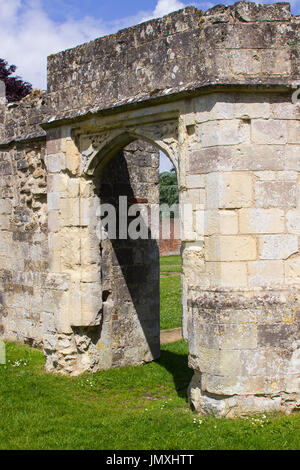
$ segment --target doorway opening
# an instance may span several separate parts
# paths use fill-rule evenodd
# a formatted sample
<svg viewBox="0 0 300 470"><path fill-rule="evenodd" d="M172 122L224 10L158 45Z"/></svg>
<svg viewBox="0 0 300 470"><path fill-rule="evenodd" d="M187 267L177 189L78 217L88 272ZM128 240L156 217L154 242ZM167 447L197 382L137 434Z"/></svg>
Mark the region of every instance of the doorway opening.
<svg viewBox="0 0 300 470"><path fill-rule="evenodd" d="M160 153L157 148L143 140L136 140L115 154L97 176L96 191L100 201L101 211L101 237L100 244L101 266L101 282L103 306L103 315L101 331L101 343L105 342L105 335L110 338L111 350L111 367L118 367L142 364L157 359L160 355L160 344L161 328L166 329L181 328L181 289L180 284L181 262L179 251L162 257L160 267L160 240L168 231L165 213L165 227L162 235L162 221L160 207ZM177 227L174 231L174 213L171 209L170 237L177 236Z"/></svg>

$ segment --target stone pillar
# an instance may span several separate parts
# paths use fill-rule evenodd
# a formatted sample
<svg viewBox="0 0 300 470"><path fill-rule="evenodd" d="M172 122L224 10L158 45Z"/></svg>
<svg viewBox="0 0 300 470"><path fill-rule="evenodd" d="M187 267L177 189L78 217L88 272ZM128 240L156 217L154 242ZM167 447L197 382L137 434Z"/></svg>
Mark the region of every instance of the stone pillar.
<svg viewBox="0 0 300 470"><path fill-rule="evenodd" d="M48 370L54 369L60 371L75 374L91 369L95 366L93 358L88 352L94 336L94 329L100 325L101 319L102 298L100 284L100 264L99 241L97 237L95 228L97 224L96 214L99 201L93 190L93 184L80 175L80 155L76 146L70 135L70 128L48 129L47 138L48 199L49 259L48 294L53 310L53 318L46 318L44 324L44 345L47 361L46 366Z"/></svg>
<svg viewBox="0 0 300 470"><path fill-rule="evenodd" d="M188 218L190 233L185 235L183 246L183 258L186 293L185 335L189 343L189 365L195 372L189 390L190 402L199 413L230 417L247 413L284 410L288 412L299 405L299 366L300 357L299 324L300 262L299 246L300 224L299 173L300 135L299 107L291 104L289 96L244 94L214 94L194 99L193 112L185 119L189 123L186 141L188 159L185 198L193 204L193 219Z"/></svg>

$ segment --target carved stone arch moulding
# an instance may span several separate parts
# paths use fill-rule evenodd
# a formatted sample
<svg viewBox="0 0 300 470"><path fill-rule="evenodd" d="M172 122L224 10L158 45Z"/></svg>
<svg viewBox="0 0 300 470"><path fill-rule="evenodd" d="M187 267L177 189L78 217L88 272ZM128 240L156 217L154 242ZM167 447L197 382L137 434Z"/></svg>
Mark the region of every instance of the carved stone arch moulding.
<svg viewBox="0 0 300 470"><path fill-rule="evenodd" d="M82 135L80 139L81 157L81 174L93 175L95 169L107 153L117 146L126 146L129 141L140 139L145 140L155 145L169 157L178 173L179 150L178 141L178 122L173 120L155 123L131 126L127 126L122 128L105 130L98 133ZM119 144L123 142L123 145Z"/></svg>

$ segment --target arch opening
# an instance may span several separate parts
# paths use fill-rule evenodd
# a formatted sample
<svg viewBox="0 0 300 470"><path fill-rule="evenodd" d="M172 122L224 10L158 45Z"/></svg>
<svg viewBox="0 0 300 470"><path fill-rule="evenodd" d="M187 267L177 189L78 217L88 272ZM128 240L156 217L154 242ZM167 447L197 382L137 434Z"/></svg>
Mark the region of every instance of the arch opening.
<svg viewBox="0 0 300 470"><path fill-rule="evenodd" d="M101 215L100 260L103 322L101 322L100 345L110 337L110 367L118 367L141 364L157 359L160 355L160 217L159 202L160 198L159 167L161 149L145 140L137 139L123 147L110 152L109 159L105 155L93 176L95 191L100 203ZM181 308L180 273L176 273L177 277L178 299L176 317L181 319ZM174 238L174 231L171 226L170 235Z"/></svg>

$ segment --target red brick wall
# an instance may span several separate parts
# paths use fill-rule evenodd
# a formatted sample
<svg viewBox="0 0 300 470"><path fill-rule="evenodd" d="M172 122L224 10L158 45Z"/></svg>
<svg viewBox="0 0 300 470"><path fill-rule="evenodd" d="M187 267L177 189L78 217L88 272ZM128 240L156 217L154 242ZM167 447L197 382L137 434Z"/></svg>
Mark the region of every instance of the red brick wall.
<svg viewBox="0 0 300 470"><path fill-rule="evenodd" d="M162 236L162 225L160 222L160 238L159 242L160 256L176 254L180 254L180 251L181 241L179 238L175 238L174 236L174 225L175 223L179 224L177 219L170 219L170 238L168 239L163 239ZM175 234L176 237L178 235L176 234Z"/></svg>

